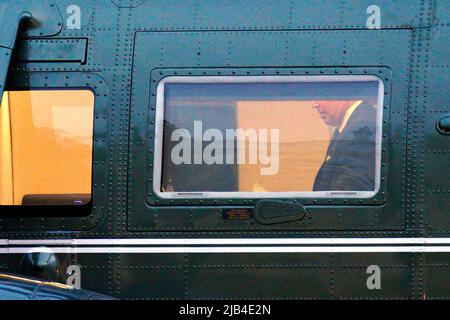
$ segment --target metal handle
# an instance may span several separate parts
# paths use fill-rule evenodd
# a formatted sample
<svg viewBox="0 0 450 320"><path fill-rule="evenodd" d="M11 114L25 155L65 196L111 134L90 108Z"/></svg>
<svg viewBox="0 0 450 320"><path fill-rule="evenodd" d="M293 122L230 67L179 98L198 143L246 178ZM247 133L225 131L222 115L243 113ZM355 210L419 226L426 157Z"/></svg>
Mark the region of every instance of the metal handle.
<svg viewBox="0 0 450 320"><path fill-rule="evenodd" d="M256 207L256 211L255 218L259 223L266 225L299 221L305 218L306 214L306 210L304 206L300 204L285 201L269 200L262 200L257 203Z"/></svg>

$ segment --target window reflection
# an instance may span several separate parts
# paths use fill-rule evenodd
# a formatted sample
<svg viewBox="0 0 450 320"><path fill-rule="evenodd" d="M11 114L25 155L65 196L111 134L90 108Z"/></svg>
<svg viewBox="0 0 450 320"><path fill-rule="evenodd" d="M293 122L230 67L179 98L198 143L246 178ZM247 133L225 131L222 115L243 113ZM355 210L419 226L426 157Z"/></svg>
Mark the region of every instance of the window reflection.
<svg viewBox="0 0 450 320"><path fill-rule="evenodd" d="M380 81L376 78L352 81L331 81L328 76L327 81L281 81L272 76L272 81L259 81L254 78L246 83L242 78L234 77L235 82L229 78L221 82L216 78L209 84L206 77L197 83L197 79L186 77L185 82L181 77L164 83L164 106L164 124L160 192L165 193L213 192L215 196L240 196L236 193L245 193L246 197L253 193L294 193L303 195L326 196L354 190L357 197L367 192L375 192L379 183L380 131L381 111L378 106Z"/></svg>
<svg viewBox="0 0 450 320"><path fill-rule="evenodd" d="M90 90L36 90L34 91L15 91L5 92L0 110L1 139L0 154L1 184L0 205L80 205L87 204L91 198L93 123L94 95Z"/></svg>

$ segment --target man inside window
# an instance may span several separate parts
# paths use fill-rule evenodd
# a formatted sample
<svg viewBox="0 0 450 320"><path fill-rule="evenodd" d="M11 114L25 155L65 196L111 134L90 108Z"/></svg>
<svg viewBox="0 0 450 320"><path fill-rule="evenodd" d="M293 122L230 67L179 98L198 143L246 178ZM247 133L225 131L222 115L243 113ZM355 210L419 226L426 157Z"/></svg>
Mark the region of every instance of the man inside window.
<svg viewBox="0 0 450 320"><path fill-rule="evenodd" d="M329 144L324 161L316 176L313 189L315 191L374 191L375 187L375 174L376 116L377 112L375 107L367 102L362 100L337 100L335 101L327 100L321 101L314 101L312 107L318 111L325 124L336 128Z"/></svg>

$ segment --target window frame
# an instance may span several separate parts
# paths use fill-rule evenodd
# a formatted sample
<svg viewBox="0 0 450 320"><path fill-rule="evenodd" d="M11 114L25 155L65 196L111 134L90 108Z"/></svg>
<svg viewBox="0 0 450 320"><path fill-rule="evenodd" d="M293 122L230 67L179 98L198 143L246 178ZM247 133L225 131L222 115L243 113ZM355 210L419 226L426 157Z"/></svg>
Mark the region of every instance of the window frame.
<svg viewBox="0 0 450 320"><path fill-rule="evenodd" d="M221 200L233 198L237 199L320 199L324 200L331 199L349 199L356 200L373 198L378 195L382 187L382 158L384 105L385 101L385 85L383 81L378 75L368 74L357 75L352 74L344 75L237 75L212 75L190 76L170 75L162 78L156 84L156 98L155 121L152 188L154 193L158 198L166 200L194 200L216 199ZM376 130L375 191L319 191L285 192L243 192L239 191L215 192L162 192L162 164L163 158L165 95L165 84L174 83L263 83L334 82L366 82L369 81L378 81Z"/></svg>
<svg viewBox="0 0 450 320"><path fill-rule="evenodd" d="M60 87L56 88L33 88L23 89L5 90L4 93L19 92L39 92L37 91L45 92L70 91L87 92L91 93L93 98L94 102L92 106L92 133L91 156L92 160L94 159L93 155L94 149L94 137L95 107L96 97L94 89L89 87L81 88L67 88ZM92 208L92 191L93 171L91 167L90 177L90 199L87 203L80 205L65 205L52 204L44 205L26 205L22 204L8 205L0 205L0 207L54 207L62 207L66 208L77 207L84 211L85 207ZM28 194L25 196L40 196L46 194ZM68 194L60 194L63 196L70 195ZM54 195L59 195L58 193Z"/></svg>
<svg viewBox="0 0 450 320"><path fill-rule="evenodd" d="M26 218L26 227L22 226L22 230L40 229L42 223L50 223L59 230L63 224L67 230L89 230L97 225L101 221L100 217L104 215L104 206L99 203L106 203L106 192L104 188L106 181L106 130L108 121L106 110L108 96L108 88L103 79L93 73L75 72L66 73L56 72L15 72L10 75L6 84L5 91L58 90L90 90L94 95L93 119L92 154L91 189L91 199L89 203L82 205L12 205L0 206L0 217L5 223L4 231L17 229L19 224L15 222L19 218Z"/></svg>

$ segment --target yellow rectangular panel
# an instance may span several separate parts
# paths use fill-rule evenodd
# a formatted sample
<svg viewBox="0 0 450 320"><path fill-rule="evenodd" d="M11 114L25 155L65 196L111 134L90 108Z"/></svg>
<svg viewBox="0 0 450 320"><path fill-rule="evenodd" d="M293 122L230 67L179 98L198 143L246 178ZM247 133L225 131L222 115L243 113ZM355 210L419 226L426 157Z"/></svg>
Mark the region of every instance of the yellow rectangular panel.
<svg viewBox="0 0 450 320"><path fill-rule="evenodd" d="M323 122L319 114L311 108L312 101L239 101L237 105L237 128L245 130L279 130L279 169L275 175L261 175L261 164L239 164L239 191L254 192L269 192L312 191L315 177L324 160L326 152L330 139L330 130ZM248 142L246 148L246 153L250 152Z"/></svg>
<svg viewBox="0 0 450 320"><path fill-rule="evenodd" d="M7 92L4 92L0 107L0 205L9 205L13 203L13 179L12 156L10 117L9 102L9 96Z"/></svg>
<svg viewBox="0 0 450 320"><path fill-rule="evenodd" d="M14 205L24 204L24 199L44 199L46 204L59 204L58 199L62 197L71 199L72 195L74 204L85 204L87 196L91 195L93 136L94 94L88 90L36 90L34 91L15 91L9 93L11 136L11 142L13 174ZM55 197L54 203L51 197Z"/></svg>

